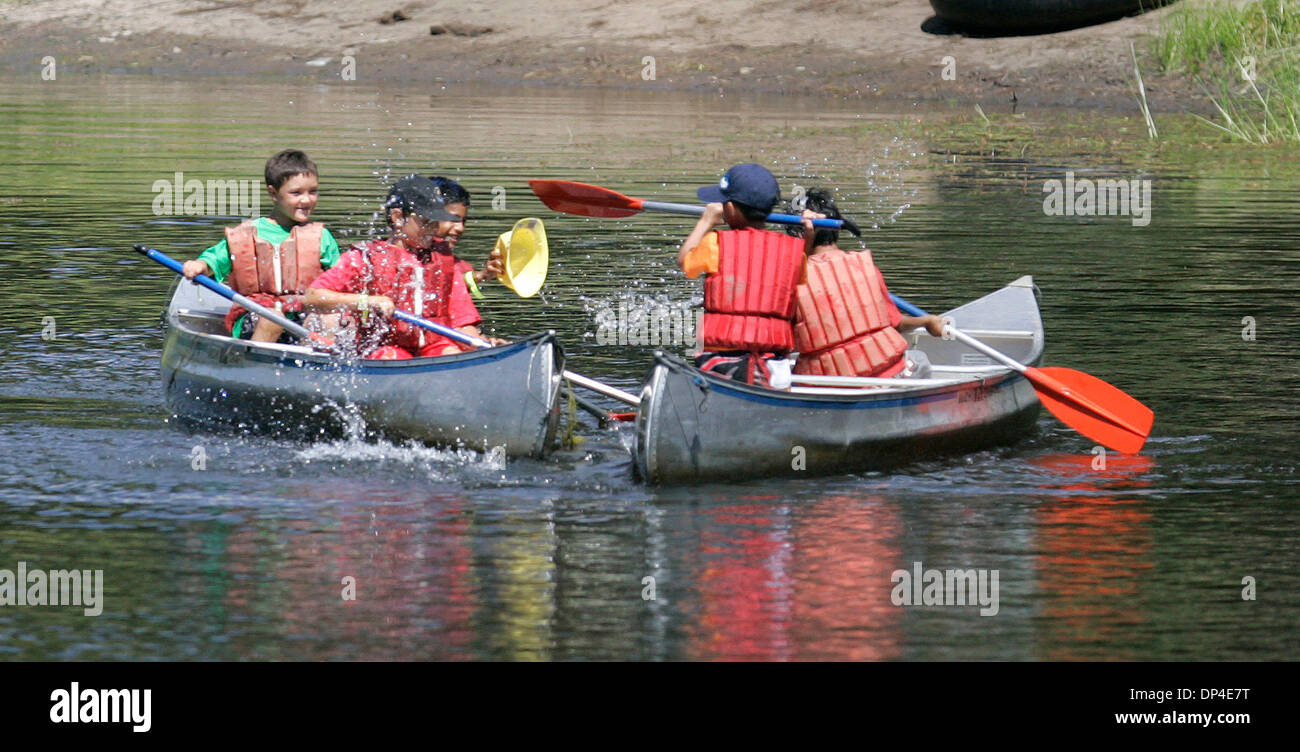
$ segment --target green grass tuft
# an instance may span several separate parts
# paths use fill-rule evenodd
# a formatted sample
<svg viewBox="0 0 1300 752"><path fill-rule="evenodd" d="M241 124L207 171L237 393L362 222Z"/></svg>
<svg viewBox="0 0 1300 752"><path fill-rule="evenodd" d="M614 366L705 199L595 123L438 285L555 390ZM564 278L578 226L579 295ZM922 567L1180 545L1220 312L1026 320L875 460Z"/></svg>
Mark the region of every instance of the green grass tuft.
<svg viewBox="0 0 1300 752"><path fill-rule="evenodd" d="M1217 119L1205 121L1212 126L1245 141L1267 144L1282 141L1300 141L1300 5L1290 0L1256 0L1242 4L1219 0L1208 4L1176 6L1164 20L1151 50L1165 72L1187 72L1202 84L1219 112Z"/></svg>

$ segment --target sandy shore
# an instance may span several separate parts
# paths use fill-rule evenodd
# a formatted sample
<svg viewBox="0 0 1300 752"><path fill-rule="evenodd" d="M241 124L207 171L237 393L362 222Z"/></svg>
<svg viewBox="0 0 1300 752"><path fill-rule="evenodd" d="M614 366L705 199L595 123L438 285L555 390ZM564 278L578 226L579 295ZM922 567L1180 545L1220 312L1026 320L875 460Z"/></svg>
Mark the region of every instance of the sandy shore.
<svg viewBox="0 0 1300 752"><path fill-rule="evenodd" d="M158 0L144 4L130 0L0 0L0 70L39 77L42 59L52 55L66 72L132 72L172 78L215 76L304 77L339 80L351 66L356 81L407 81L415 85L442 80L721 91L812 92L835 96L978 102L987 108L1050 106L1131 108L1135 106L1131 42L1141 49L1168 9L1072 31L1027 37L977 38L927 32L921 28L934 14L927 0L809 0L786 4L723 0L705 6L684 0L585 2L578 0L417 1L379 0ZM1164 110L1199 108L1197 90L1182 78L1158 78L1144 71L1153 108Z"/></svg>

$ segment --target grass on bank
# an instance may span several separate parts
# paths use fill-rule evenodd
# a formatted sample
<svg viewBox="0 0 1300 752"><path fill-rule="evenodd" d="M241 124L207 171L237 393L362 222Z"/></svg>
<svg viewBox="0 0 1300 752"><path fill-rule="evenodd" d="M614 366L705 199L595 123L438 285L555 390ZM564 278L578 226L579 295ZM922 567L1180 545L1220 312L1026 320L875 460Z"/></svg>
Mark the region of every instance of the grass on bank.
<svg viewBox="0 0 1300 752"><path fill-rule="evenodd" d="M1218 122L1208 121L1211 125L1247 142L1266 144L1284 141L1300 142L1300 4L1290 0L1255 0L1244 3L1217 0L1202 4L1181 3L1169 12L1151 49L1165 72L1187 72L1204 86L1219 112Z"/></svg>

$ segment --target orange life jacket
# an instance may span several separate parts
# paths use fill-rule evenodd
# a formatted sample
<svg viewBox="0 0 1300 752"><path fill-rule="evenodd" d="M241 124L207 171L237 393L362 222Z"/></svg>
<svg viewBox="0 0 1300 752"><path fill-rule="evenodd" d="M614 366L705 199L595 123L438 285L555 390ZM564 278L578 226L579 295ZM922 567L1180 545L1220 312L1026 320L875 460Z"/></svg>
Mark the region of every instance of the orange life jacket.
<svg viewBox="0 0 1300 752"><path fill-rule="evenodd" d="M225 230L232 265L231 284L235 290L247 296L262 294L278 297L303 295L308 287L322 272L320 258L323 223L310 223L294 227L279 249L257 236L254 222L247 221Z"/></svg>
<svg viewBox="0 0 1300 752"><path fill-rule="evenodd" d="M719 272L705 276L704 313L700 326L704 349L710 351L739 350L784 353L794 348L792 325L795 289L798 285L805 257L803 240L772 231L745 229L718 232Z"/></svg>
<svg viewBox="0 0 1300 752"><path fill-rule="evenodd" d="M847 252L817 254L809 258L806 268L807 282L798 287L796 322L794 328L795 347L800 354L793 372L802 374L848 376L894 376L904 368L907 343L896 328L901 320L901 315L889 296L869 251Z"/></svg>

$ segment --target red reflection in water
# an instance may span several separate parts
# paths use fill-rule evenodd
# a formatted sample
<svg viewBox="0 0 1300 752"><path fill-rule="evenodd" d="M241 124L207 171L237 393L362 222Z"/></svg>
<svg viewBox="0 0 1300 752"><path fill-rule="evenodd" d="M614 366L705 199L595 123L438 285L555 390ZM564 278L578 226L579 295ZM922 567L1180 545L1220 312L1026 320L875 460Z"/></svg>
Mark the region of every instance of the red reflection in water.
<svg viewBox="0 0 1300 752"><path fill-rule="evenodd" d="M1036 508L1038 586L1045 606L1041 609L1043 658L1051 660L1095 659L1101 654L1118 659L1131 658L1133 628L1145 620L1142 579L1151 568L1152 539L1148 524L1150 516L1141 500L1120 498L1124 489L1148 487L1149 481L1139 478L1155 465L1147 456L1107 455L1104 470L1093 455L1048 455L1031 462L1055 476L1044 488L1075 493L1054 495Z"/></svg>
<svg viewBox="0 0 1300 752"><path fill-rule="evenodd" d="M234 648L240 657L261 658L273 657L366 660L470 659L475 603L470 580L469 517L458 512L469 502L460 498L430 500L440 508L436 520L414 520L411 506L372 502L359 507L340 508L336 526L321 530L319 521L288 520L270 523L264 532L250 525L229 536L226 549L231 582L224 598L234 621L269 627L287 638L329 638L322 642L269 644L263 634L235 630ZM344 600L344 577L355 578L355 600Z"/></svg>
<svg viewBox="0 0 1300 752"><path fill-rule="evenodd" d="M895 657L899 653L901 610L890 602L890 575L899 557L897 541L901 527L896 509L873 498L864 499L841 496L795 507L749 504L724 507L706 513L714 522L704 531L698 552L702 562L696 575L698 602L685 606L697 614L689 628L687 656L697 660L877 660Z"/></svg>
<svg viewBox="0 0 1300 752"><path fill-rule="evenodd" d="M772 506L745 505L712 510L715 526L703 532L700 551L706 563L696 577L700 599L699 617L690 651L692 659L786 660L790 654L787 632L789 619L788 520Z"/></svg>
<svg viewBox="0 0 1300 752"><path fill-rule="evenodd" d="M901 650L903 609L893 604L890 597L893 583L890 576L901 556L899 541L903 530L897 510L883 501L833 497L802 508L795 529L797 552L792 569L795 584L794 631L799 636L797 658L805 660L885 660L897 657Z"/></svg>

